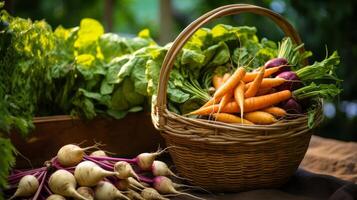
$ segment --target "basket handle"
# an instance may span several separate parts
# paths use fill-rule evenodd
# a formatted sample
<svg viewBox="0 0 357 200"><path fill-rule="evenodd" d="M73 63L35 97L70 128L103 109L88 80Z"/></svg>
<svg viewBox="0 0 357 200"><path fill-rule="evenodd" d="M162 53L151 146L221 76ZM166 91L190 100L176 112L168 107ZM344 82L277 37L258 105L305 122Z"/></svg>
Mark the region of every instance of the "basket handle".
<svg viewBox="0 0 357 200"><path fill-rule="evenodd" d="M168 51L164 59L160 72L158 90L157 100L156 105L156 112L161 112L166 109L167 93L167 86L169 79L170 72L174 64L176 57L182 48L185 44L196 31L201 27L214 19L230 15L238 14L243 13L252 13L268 17L278 25L286 35L290 37L296 44L301 44L301 40L298 34L291 24L280 15L268 9L262 7L246 4L231 4L233 5L228 5L217 8L203 15L194 21L185 28L178 36L174 41L171 47ZM158 124L163 125L164 118L159 115L159 120ZM303 48L300 50L304 51Z"/></svg>

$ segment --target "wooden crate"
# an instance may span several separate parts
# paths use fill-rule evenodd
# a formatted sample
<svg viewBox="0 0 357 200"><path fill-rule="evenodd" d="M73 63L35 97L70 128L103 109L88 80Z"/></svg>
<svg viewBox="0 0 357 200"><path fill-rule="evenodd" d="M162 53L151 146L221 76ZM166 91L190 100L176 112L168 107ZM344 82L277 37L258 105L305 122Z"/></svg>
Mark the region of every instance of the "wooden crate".
<svg viewBox="0 0 357 200"><path fill-rule="evenodd" d="M83 143L81 147L93 145L96 141L106 145L102 148L124 157L133 157L142 152L154 151L160 146L165 146L161 137L153 126L150 117L150 113L147 112L131 113L121 120L102 118L97 118L92 120L86 121L71 117L67 115L46 117L37 117L34 119L35 129L26 140L17 134L11 134L12 140L15 146L20 153L31 161L32 166L36 167L40 166L47 160L55 156L59 148L65 144L74 143ZM23 157L19 156L17 158L16 168L27 168L31 166Z"/></svg>

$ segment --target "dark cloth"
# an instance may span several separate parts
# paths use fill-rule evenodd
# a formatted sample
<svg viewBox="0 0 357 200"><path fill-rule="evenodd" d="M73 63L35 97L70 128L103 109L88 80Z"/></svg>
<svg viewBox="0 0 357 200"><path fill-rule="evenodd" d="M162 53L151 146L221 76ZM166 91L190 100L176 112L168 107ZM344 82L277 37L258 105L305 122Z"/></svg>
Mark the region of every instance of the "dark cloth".
<svg viewBox="0 0 357 200"><path fill-rule="evenodd" d="M280 188L276 189L262 189L243 192L238 193L216 194L209 194L191 193L193 194L206 199L229 200L357 200L357 185L351 182L344 181L331 176L315 174L302 169L298 169L296 173L292 176L290 180ZM174 199L190 199L183 196L179 196Z"/></svg>

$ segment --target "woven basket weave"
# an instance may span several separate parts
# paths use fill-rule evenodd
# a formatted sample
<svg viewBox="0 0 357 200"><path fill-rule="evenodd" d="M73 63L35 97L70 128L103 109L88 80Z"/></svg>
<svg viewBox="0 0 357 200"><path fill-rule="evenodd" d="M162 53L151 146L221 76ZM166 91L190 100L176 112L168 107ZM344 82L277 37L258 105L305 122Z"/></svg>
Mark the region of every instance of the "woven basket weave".
<svg viewBox="0 0 357 200"><path fill-rule="evenodd" d="M189 179L191 183L212 191L240 191L252 189L277 187L284 183L295 171L303 158L309 144L312 129L307 128L307 115L290 120L283 120L271 125L233 125L201 119L194 119L181 116L169 111L166 106L169 75L177 55L187 40L203 25L217 18L229 15L248 12L265 16L273 20L284 32L288 36L298 44L302 43L300 37L291 25L279 15L267 9L256 6L244 4L235 4L220 7L205 14L186 27L176 39L169 50L163 62L160 74L157 100L152 109L152 119L155 126L165 139L167 146L176 146L169 150L179 174ZM322 119L321 105L316 115L315 124L318 125Z"/></svg>

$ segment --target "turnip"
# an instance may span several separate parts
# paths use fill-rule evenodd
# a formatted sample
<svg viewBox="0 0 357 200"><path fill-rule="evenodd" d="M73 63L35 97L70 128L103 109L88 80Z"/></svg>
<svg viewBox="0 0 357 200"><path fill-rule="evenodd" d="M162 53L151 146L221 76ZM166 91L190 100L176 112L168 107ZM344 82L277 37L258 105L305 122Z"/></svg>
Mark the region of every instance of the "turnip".
<svg viewBox="0 0 357 200"><path fill-rule="evenodd" d="M290 90L292 91L297 89L303 86L299 78L295 72L291 71L286 71L277 75L276 77L285 79L286 81L277 87L277 88L279 91L286 90Z"/></svg>
<svg viewBox="0 0 357 200"><path fill-rule="evenodd" d="M76 145L72 144L69 144L62 147L61 147L57 154L57 158L59 163L63 166L68 167L74 166L81 162L82 161L85 154L85 151L92 148L96 148L98 146L96 145L84 148L82 148Z"/></svg>
<svg viewBox="0 0 357 200"><path fill-rule="evenodd" d="M69 172L65 170L61 169L55 172L50 176L48 184L52 192L67 197L72 197L81 200L88 200L88 199L79 194L76 190L76 181L74 176Z"/></svg>
<svg viewBox="0 0 357 200"><path fill-rule="evenodd" d="M169 199L164 197L159 193L158 192L158 191L152 188L145 188L145 189L141 191L141 196L146 200L169 200Z"/></svg>
<svg viewBox="0 0 357 200"><path fill-rule="evenodd" d="M135 191L131 190L129 190L126 194L128 198L132 199L133 200L145 200L140 194Z"/></svg>
<svg viewBox="0 0 357 200"><path fill-rule="evenodd" d="M198 199L203 199L199 197L197 197L188 193L181 192L177 191L175 187L175 183L172 182L171 179L168 178L164 176L158 176L154 178L153 186L156 190L162 194L173 194L190 196L190 197ZM178 184L177 187L179 186Z"/></svg>
<svg viewBox="0 0 357 200"><path fill-rule="evenodd" d="M9 199L13 199L17 197L28 197L34 195L39 187L39 182L37 178L35 176L31 175L24 175L20 180L16 191L12 197Z"/></svg>
<svg viewBox="0 0 357 200"><path fill-rule="evenodd" d="M130 164L124 161L118 161L120 162L116 162L114 166L114 171L118 172L117 177L121 179L125 179L129 177L133 177L139 180L139 178L137 174L135 172Z"/></svg>
<svg viewBox="0 0 357 200"><path fill-rule="evenodd" d="M77 187L77 192L86 198L90 200L94 200L94 190L93 192L92 188L88 187L79 187L78 189Z"/></svg>
<svg viewBox="0 0 357 200"><path fill-rule="evenodd" d="M167 148L166 149L159 151L157 151L153 153L142 153L138 155L135 159L137 164L140 168L140 169L149 171L150 170L151 170L152 165L157 156L161 155Z"/></svg>
<svg viewBox="0 0 357 200"><path fill-rule="evenodd" d="M130 188L130 184L128 180L129 179L119 179L115 184L116 188L122 191L127 190Z"/></svg>
<svg viewBox="0 0 357 200"><path fill-rule="evenodd" d="M118 176L117 172L108 171L103 169L92 161L83 161L76 166L74 173L76 180L80 186L85 186L90 187L94 186L98 183L104 178L110 176Z"/></svg>
<svg viewBox="0 0 357 200"><path fill-rule="evenodd" d="M110 183L105 181L100 181L102 182L99 182L95 189L95 197L96 199L105 200L114 200L119 198L124 199L130 200L130 199L121 193L114 185Z"/></svg>
<svg viewBox="0 0 357 200"><path fill-rule="evenodd" d="M181 179L185 179L183 178L182 178L173 173L169 168L166 163L165 163L161 161L155 160L153 163L152 168L152 172L154 176L171 176Z"/></svg>
<svg viewBox="0 0 357 200"><path fill-rule="evenodd" d="M149 185L143 182L140 182L131 177L127 178L127 181L128 179L130 185L132 186L136 186L135 187L143 189L149 186Z"/></svg>
<svg viewBox="0 0 357 200"><path fill-rule="evenodd" d="M48 200L66 200L66 198L60 195L56 194L53 194L49 196L45 199Z"/></svg>
<svg viewBox="0 0 357 200"><path fill-rule="evenodd" d="M93 152L89 155L91 156L102 157L107 157L107 155L105 151L101 150L98 150Z"/></svg>

